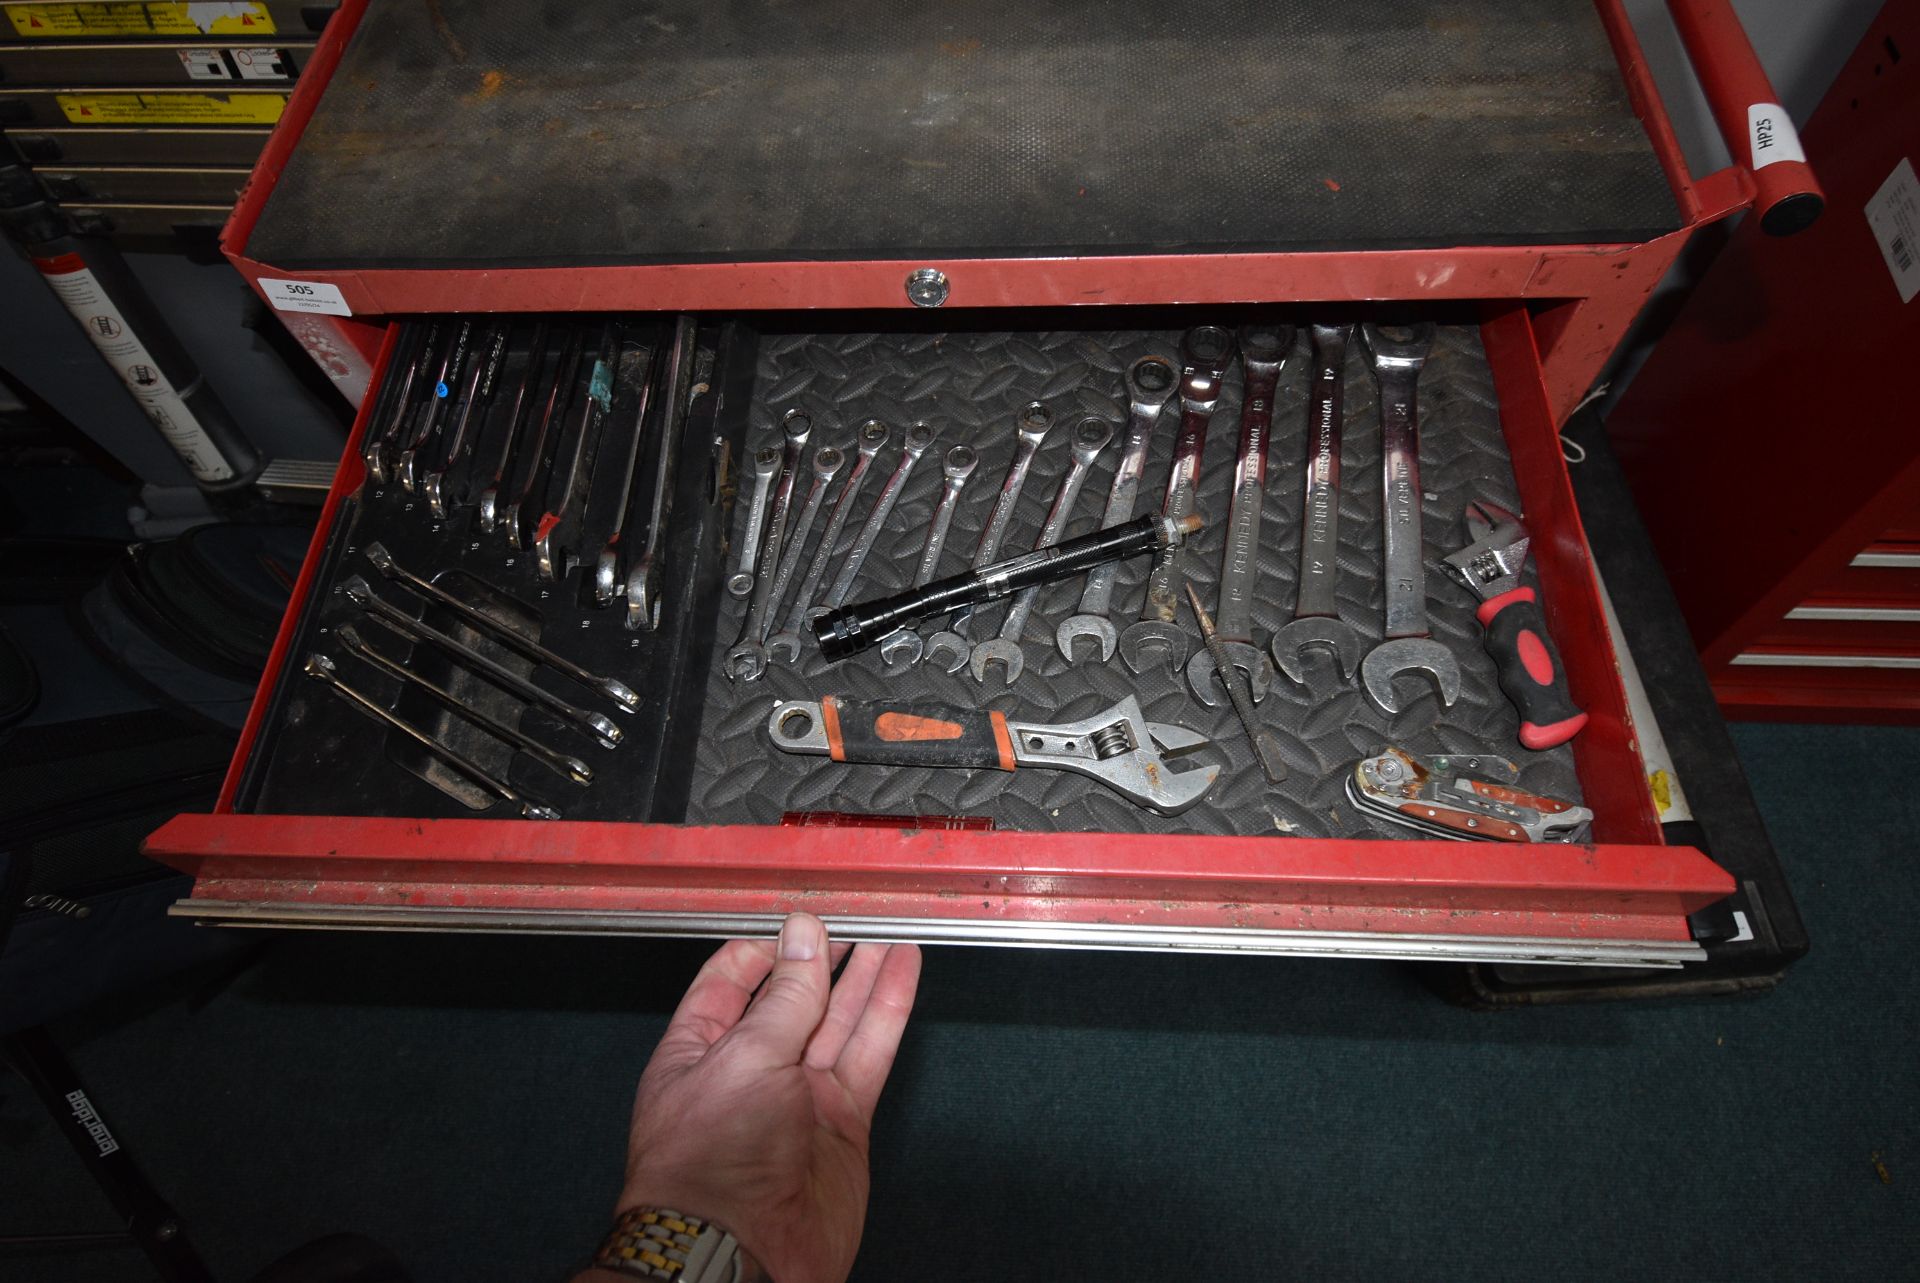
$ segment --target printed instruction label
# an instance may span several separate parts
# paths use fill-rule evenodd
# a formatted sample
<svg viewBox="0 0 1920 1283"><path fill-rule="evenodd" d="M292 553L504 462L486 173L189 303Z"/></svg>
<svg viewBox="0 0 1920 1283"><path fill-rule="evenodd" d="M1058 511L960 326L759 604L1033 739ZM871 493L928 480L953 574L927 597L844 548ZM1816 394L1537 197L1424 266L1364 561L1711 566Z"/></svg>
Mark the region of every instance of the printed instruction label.
<svg viewBox="0 0 1920 1283"><path fill-rule="evenodd" d="M1910 303L1920 292L1920 186L1912 160L1904 157L1863 208L1903 303Z"/></svg>
<svg viewBox="0 0 1920 1283"><path fill-rule="evenodd" d="M189 78L195 80L229 80L233 78L219 49L196 48L178 50L177 54Z"/></svg>
<svg viewBox="0 0 1920 1283"><path fill-rule="evenodd" d="M234 471L152 357L96 278L77 254L35 261L50 287L87 333L88 338L118 374L126 387L198 481L214 483L232 479Z"/></svg>
<svg viewBox="0 0 1920 1283"><path fill-rule="evenodd" d="M1805 154L1793 123L1785 108L1778 103L1755 103L1748 107L1748 125L1752 168L1757 170L1770 164L1785 161L1805 162Z"/></svg>
<svg viewBox="0 0 1920 1283"><path fill-rule="evenodd" d="M278 120L287 102L285 93L236 93L232 94L103 92L93 93L56 94L54 98L68 122L79 125L232 124L272 125Z"/></svg>
<svg viewBox="0 0 1920 1283"><path fill-rule="evenodd" d="M331 284L261 277L257 281L264 295L276 310L285 311L351 316L352 312L339 288Z"/></svg>
<svg viewBox="0 0 1920 1283"><path fill-rule="evenodd" d="M6 13L17 35L26 38L70 39L92 37L225 35L273 35L277 30L264 4L250 2L190 3L150 1L146 2L34 3L6 6Z"/></svg>
<svg viewBox="0 0 1920 1283"><path fill-rule="evenodd" d="M251 81L273 80L278 81L290 79L291 75L288 59L282 50L271 48L236 48L228 51L240 79Z"/></svg>

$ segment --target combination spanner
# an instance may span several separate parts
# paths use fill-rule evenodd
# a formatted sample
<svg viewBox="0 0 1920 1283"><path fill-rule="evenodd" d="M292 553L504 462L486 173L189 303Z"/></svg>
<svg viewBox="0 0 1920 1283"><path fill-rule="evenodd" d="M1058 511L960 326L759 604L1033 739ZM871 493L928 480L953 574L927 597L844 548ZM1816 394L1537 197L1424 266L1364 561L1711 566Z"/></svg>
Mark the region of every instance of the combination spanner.
<svg viewBox="0 0 1920 1283"><path fill-rule="evenodd" d="M617 331L611 319L603 323L592 364L588 368L588 383L580 400L578 423L571 435L571 445L556 475L549 478L546 507L533 531L532 547L540 574L551 582L569 575L577 562L569 544L580 531L581 512L591 488L592 470L599 453L597 446L612 399L617 353Z"/></svg>
<svg viewBox="0 0 1920 1283"><path fill-rule="evenodd" d="M1274 399L1279 378L1291 354L1296 332L1294 326L1244 327L1238 336L1243 369L1243 396L1238 447L1219 582L1212 644L1195 652L1185 665L1188 684L1201 703L1213 706L1223 685L1233 680L1232 673L1217 671L1215 654L1224 654L1245 681L1252 703L1262 702L1271 686L1273 667L1265 649L1254 644L1252 608L1258 584L1261 524Z"/></svg>
<svg viewBox="0 0 1920 1283"><path fill-rule="evenodd" d="M538 704L561 719L589 732L606 748L615 748L623 737L621 729L605 715L578 708L449 635L422 622L373 593L364 577L354 574L339 586L352 603L367 611L389 629L417 644L425 643L437 647L489 681L526 702Z"/></svg>
<svg viewBox="0 0 1920 1283"><path fill-rule="evenodd" d="M593 778L592 768L580 759L558 752L522 731L474 707L443 687L409 670L370 646L358 633L354 625L346 623L335 630L334 637L347 652L390 677L421 690L435 702L494 737L525 753L556 772L584 786L591 785Z"/></svg>
<svg viewBox="0 0 1920 1283"><path fill-rule="evenodd" d="M475 499L479 528L489 534L495 529L500 513L500 493L511 477L533 404L538 396L538 372L545 358L550 324L547 318L541 317L535 323L530 340L527 360L516 389L512 408L490 479Z"/></svg>
<svg viewBox="0 0 1920 1283"><path fill-rule="evenodd" d="M731 680L757 680L764 672L767 658L763 642L767 629L773 580L785 540L787 521L802 453L812 430L811 417L797 407L786 412L782 420L784 444L781 468L776 483L753 590L740 636L725 658L726 671Z"/></svg>
<svg viewBox="0 0 1920 1283"><path fill-rule="evenodd" d="M1371 322L1361 325L1361 336L1379 386L1383 466L1383 572L1385 599L1383 641L1370 650L1361 664L1362 686L1371 700L1385 713L1397 713L1401 705L1394 685L1396 677L1413 672L1427 677L1437 691L1443 706L1452 706L1460 693L1461 673L1454 655L1430 635L1427 619L1418 432L1417 383L1436 331L1433 322L1407 327L1402 338Z"/></svg>
<svg viewBox="0 0 1920 1283"><path fill-rule="evenodd" d="M1353 329L1352 324L1311 326L1314 370L1309 403L1302 528L1294 617L1274 634L1271 654L1279 670L1293 683L1306 685L1305 656L1314 650L1330 653L1341 680L1352 681L1366 647L1359 630L1339 616L1337 600L1343 382L1346 352Z"/></svg>
<svg viewBox="0 0 1920 1283"><path fill-rule="evenodd" d="M435 518L445 520L456 505L449 489L448 474L461 464L473 435L476 411L481 422L486 419L496 391L498 375L504 359L510 324L494 321L483 333L481 345L486 355L472 363L463 388L460 410L437 467L423 475L419 485Z"/></svg>
<svg viewBox="0 0 1920 1283"><path fill-rule="evenodd" d="M732 596L745 597L751 593L755 579L754 574L774 479L780 469L781 451L773 447L763 447L753 455L753 488L748 510L748 519L736 567L727 582L727 590Z"/></svg>
<svg viewBox="0 0 1920 1283"><path fill-rule="evenodd" d="M1100 524L1104 529L1132 519L1140 482L1149 454L1153 430L1174 390L1177 376L1171 363L1161 357L1149 355L1134 362L1126 376L1130 404L1128 428L1122 455L1116 467ZM1090 571L1075 613L1056 626L1056 646L1069 663L1077 662L1076 641L1089 638L1097 644L1099 662L1111 660L1118 634L1108 616L1119 564L1106 563Z"/></svg>
<svg viewBox="0 0 1920 1283"><path fill-rule="evenodd" d="M768 628L782 606L788 586L792 584L818 516L824 506L827 490L845 462L844 451L832 446L817 447L813 456L811 481L785 547L773 580L766 624ZM763 630L761 644L765 649L767 640Z"/></svg>
<svg viewBox="0 0 1920 1283"><path fill-rule="evenodd" d="M647 354L647 365L640 382L638 399L622 455L621 479L613 495L614 511L612 526L605 544L595 560L593 588L595 605L608 607L621 594L623 587L621 538L635 497L633 492L641 453L655 410L655 391L669 358L667 344L656 338Z"/></svg>
<svg viewBox="0 0 1920 1283"><path fill-rule="evenodd" d="M890 436L888 426L876 419L868 419L856 431L856 457L854 465L844 483L782 628L767 639L765 645L770 659L791 663L799 658L802 647L802 631L815 595L824 579L834 546L838 543L873 461Z"/></svg>
<svg viewBox="0 0 1920 1283"><path fill-rule="evenodd" d="M404 369L391 400L385 405L386 417L384 426L377 434L370 429L363 454L366 471L376 484L385 484L390 478L389 456L412 409L413 390L424 378L439 339L441 323L436 320L429 323L418 323L405 327L390 368Z"/></svg>
<svg viewBox="0 0 1920 1283"><path fill-rule="evenodd" d="M416 489L416 462L420 453L440 431L443 412L449 408L454 389L451 384L458 382L469 355L469 346L474 327L473 319L463 319L451 338L426 389L427 404L413 435L401 450L395 464L397 479L409 493Z"/></svg>
<svg viewBox="0 0 1920 1283"><path fill-rule="evenodd" d="M692 400L699 390L692 385L696 353L697 320L690 316L678 317L667 356L660 414L661 435L657 443L647 529L639 559L628 564L624 587L626 605L625 626L629 631L652 630L660 625L664 598L661 550L670 516L677 451L684 434ZM598 559L596 575L603 567L611 572L611 582L619 583L619 525Z"/></svg>
<svg viewBox="0 0 1920 1283"><path fill-rule="evenodd" d="M978 455L971 446L957 445L948 450L943 461L943 487L941 496L933 512L911 586L922 589L931 582L936 571L960 496L977 467ZM916 629L897 628L878 643L885 675L898 676L919 662L926 646Z"/></svg>
<svg viewBox="0 0 1920 1283"><path fill-rule="evenodd" d="M333 661L326 655L315 652L309 655L304 668L306 675L324 684L338 696L366 716L406 736L490 793L518 807L524 817L530 819L559 819L559 812L532 801L464 755L442 744L422 729L406 721L342 680Z"/></svg>
<svg viewBox="0 0 1920 1283"><path fill-rule="evenodd" d="M902 457L877 498L849 553L819 606L808 613L812 619L845 605L866 559L877 542L917 463L934 441L934 429L923 423L914 423L904 434Z"/></svg>
<svg viewBox="0 0 1920 1283"><path fill-rule="evenodd" d="M1073 507L1095 462L1114 436L1114 425L1096 416L1086 416L1075 425L1070 441L1071 463L1060 484L1035 546L1040 549L1058 542L1070 519ZM989 664L1002 663L1008 685L1017 681L1025 668L1020 639L1041 590L1036 586L1021 590L1013 598L998 635L975 646L970 657L970 670L976 681L984 683Z"/></svg>
<svg viewBox="0 0 1920 1283"><path fill-rule="evenodd" d="M631 712L639 706L639 696L626 684L617 679L592 673L573 661L541 645L399 564L381 542L366 545L364 553L370 563L385 577L451 611L470 627L487 635L534 663L553 668L582 685L606 695L624 711Z"/></svg>
<svg viewBox="0 0 1920 1283"><path fill-rule="evenodd" d="M1018 418L1016 451L971 563L972 570L981 570L995 562L1000 545L1010 525L1033 460L1053 423L1053 413L1042 403L1035 401L1024 407ZM949 623L948 628L935 632L926 642L925 655L929 662L938 663L937 656L944 652L953 656L952 663L944 665L946 673L955 674L967 666L973 646L970 639L972 610L963 608Z"/></svg>
<svg viewBox="0 0 1920 1283"><path fill-rule="evenodd" d="M1209 423L1235 350L1233 336L1220 327L1202 326L1188 330L1182 340L1183 367L1179 387L1183 415L1162 506L1162 516L1178 519L1192 513ZM1180 548L1170 548L1150 573L1140 618L1120 635L1119 649L1126 666L1137 675L1155 663L1164 663L1171 674L1178 674L1188 657L1189 635L1176 623L1183 580Z"/></svg>
<svg viewBox="0 0 1920 1283"><path fill-rule="evenodd" d="M510 546L523 549L529 545L535 492L551 468L553 451L557 448L555 421L563 416L577 378L585 337L581 327L573 326L557 358L550 384L532 436L526 446L524 468L518 479L518 488L506 508L497 513L497 523Z"/></svg>

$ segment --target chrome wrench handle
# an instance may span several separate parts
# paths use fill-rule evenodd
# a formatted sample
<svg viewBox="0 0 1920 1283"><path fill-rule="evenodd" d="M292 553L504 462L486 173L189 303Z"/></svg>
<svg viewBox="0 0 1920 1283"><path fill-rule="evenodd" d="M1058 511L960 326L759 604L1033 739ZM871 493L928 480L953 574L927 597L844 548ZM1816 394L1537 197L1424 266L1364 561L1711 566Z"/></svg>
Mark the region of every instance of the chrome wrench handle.
<svg viewBox="0 0 1920 1283"><path fill-rule="evenodd" d="M1154 355L1137 360L1128 372L1129 419L1123 452L1115 470L1101 522L1101 529L1131 520L1136 505L1139 486L1150 451L1152 434L1171 395L1178 379L1170 363ZM1100 617L1108 615L1119 566L1115 561L1094 568L1088 576L1076 613Z"/></svg>
<svg viewBox="0 0 1920 1283"><path fill-rule="evenodd" d="M660 548L664 540L671 507L676 458L694 397L701 391L693 385L698 323L694 317L683 315L677 318L666 362L660 419L661 433L657 446L646 537L639 559L631 565L625 583L626 614L624 622L628 630L655 629L660 623L663 600Z"/></svg>
<svg viewBox="0 0 1920 1283"><path fill-rule="evenodd" d="M1305 478L1303 522L1295 618L1338 615L1337 601L1343 372L1351 326L1312 326L1314 369Z"/></svg>
<svg viewBox="0 0 1920 1283"><path fill-rule="evenodd" d="M935 575L960 497L977 466L978 456L971 446L957 445L948 450L943 461L943 491L932 515L912 582L914 588L925 587ZM883 671L895 675L918 663L925 650L925 643L913 628L901 627L880 641L879 648L883 661Z"/></svg>
<svg viewBox="0 0 1920 1283"><path fill-rule="evenodd" d="M1224 642L1246 642L1252 639L1252 606L1257 586L1260 532L1274 396L1293 343L1293 326L1243 330L1240 343L1244 377L1243 401L1238 448L1214 622L1218 639Z"/></svg>
<svg viewBox="0 0 1920 1283"><path fill-rule="evenodd" d="M780 468L781 451L773 447L764 447L755 453L753 460L754 485L749 505L747 527L744 533L737 564L727 583L728 592L737 598L751 594L755 579L754 573L764 531L773 482Z"/></svg>
<svg viewBox="0 0 1920 1283"><path fill-rule="evenodd" d="M1062 480L1034 547L1039 550L1059 542L1080 492L1095 462L1113 437L1113 425L1096 416L1087 416L1076 423L1071 441L1071 465ZM1002 662L1008 683L1016 681L1025 667L1019 641L1039 596L1039 584L1016 592L996 637L974 648L969 661L975 680L984 682L989 664Z"/></svg>
<svg viewBox="0 0 1920 1283"><path fill-rule="evenodd" d="M497 797L518 807L526 819L559 819L557 811L529 800L466 756L441 743L421 728L404 720L341 679L334 663L328 656L315 651L308 656L304 668L306 675L326 685L338 696L369 718L404 735Z"/></svg>
<svg viewBox="0 0 1920 1283"><path fill-rule="evenodd" d="M1219 327L1205 326L1190 330L1183 340L1184 367L1180 385L1182 417L1162 506L1162 516L1177 520L1192 514L1207 432L1234 349L1232 335ZM1151 570L1140 620L1172 624L1177 617L1182 573L1179 547L1169 548Z"/></svg>
<svg viewBox="0 0 1920 1283"><path fill-rule="evenodd" d="M902 457L881 492L860 531L853 548L829 589L824 602L826 610L836 609L845 604L865 560L876 542L918 461L934 441L933 429L924 424L916 423L908 428L904 436Z"/></svg>
<svg viewBox="0 0 1920 1283"><path fill-rule="evenodd" d="M801 631L837 544L851 515L854 503L875 458L890 436L887 425L876 419L869 419L861 425L856 437L856 461L841 490L782 628L767 640L769 657L795 661L801 652L802 640Z"/></svg>
<svg viewBox="0 0 1920 1283"><path fill-rule="evenodd" d="M811 418L798 408L788 411L781 422L785 441L781 470L777 480L753 590L741 635L726 657L727 670L732 680L755 680L764 672L766 657L763 642L773 578L784 542L785 528L801 454L812 430Z"/></svg>
<svg viewBox="0 0 1920 1283"><path fill-rule="evenodd" d="M1394 343L1376 337L1374 326L1364 327L1378 378L1382 429L1384 639L1427 636L1425 577L1417 409L1417 383L1425 358L1425 342Z"/></svg>
<svg viewBox="0 0 1920 1283"><path fill-rule="evenodd" d="M811 482L774 578L768 605L768 624L779 607L796 573L810 535L824 502L827 489L845 462L844 453L836 447L823 446L816 449L813 457Z"/></svg>

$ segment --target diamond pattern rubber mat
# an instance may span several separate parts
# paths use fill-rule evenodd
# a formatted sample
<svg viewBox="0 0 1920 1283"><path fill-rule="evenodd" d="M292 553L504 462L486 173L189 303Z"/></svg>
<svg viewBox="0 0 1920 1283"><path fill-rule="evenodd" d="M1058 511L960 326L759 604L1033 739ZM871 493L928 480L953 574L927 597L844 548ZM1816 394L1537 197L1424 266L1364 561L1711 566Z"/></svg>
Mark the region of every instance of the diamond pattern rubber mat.
<svg viewBox="0 0 1920 1283"><path fill-rule="evenodd" d="M990 815L1006 829L1406 837L1409 831L1358 816L1343 796L1346 770L1390 741L1420 754L1489 751L1520 763L1526 788L1577 800L1581 796L1569 748L1531 754L1516 743L1517 715L1498 690L1468 593L1438 571L1436 557L1462 543L1461 510L1475 496L1519 509L1489 371L1473 327L1441 327L1419 387L1430 625L1463 669L1462 697L1446 710L1428 690L1388 718L1317 658L1306 690L1278 677L1258 716L1280 741L1291 772L1283 785L1268 784L1227 705L1209 709L1161 668L1136 678L1121 662L1069 664L1053 646L1054 625L1077 607L1081 579L1044 588L1023 640L1026 670L1010 690L994 666L985 685L923 664L900 677L884 676L878 650L829 666L809 641L797 666L772 664L761 681L732 683L720 658L739 636L748 601L726 597L717 626L688 821L698 823L776 823L784 810ZM896 460L904 426L922 420L938 431L938 443L923 456L854 590L855 601L907 588L941 487L940 455L954 443L973 444L982 456L959 505L939 574L958 572L969 562L1013 452L1015 414L1035 398L1053 409L1055 426L1034 464L1001 555L1031 547L1069 461L1068 428L1088 412L1124 425L1123 373L1138 356L1157 352L1178 364L1178 332L1069 332L1018 334L771 334L763 337L747 447L778 443L780 415L801 406L815 418L810 447L850 447L857 423L874 416L894 427L835 556L846 550ZM764 726L776 701L840 694L863 699L933 699L1052 722L1094 714L1134 692L1151 720L1180 723L1213 737L1206 757L1227 767L1204 803L1176 818L1159 817L1080 775L1035 769L1007 772L844 765L774 750ZM1340 593L1343 615L1373 639L1380 630L1380 449L1375 387L1356 338L1346 366ZM1282 376L1273 421L1255 623L1261 641L1292 616L1300 535L1308 354L1304 331ZM1188 547L1184 564L1212 608L1238 433L1240 373L1237 361L1210 428L1198 507L1212 522ZM1177 397L1158 422L1138 510L1158 507L1179 418ZM1116 437L1087 481L1067 537L1095 528L1121 446ZM1137 616L1149 563L1143 558L1121 566L1112 618L1120 628ZM973 627L976 639L996 635L1005 602L986 607ZM742 538L746 503L736 505L732 538ZM1403 699L1419 679L1403 678Z"/></svg>
<svg viewBox="0 0 1920 1283"><path fill-rule="evenodd" d="M250 257L286 269L849 259L1639 241L1677 228L1680 216L1591 0L1383 0L1356 6L1313 0L1103 0L946 0L942 3L655 0L432 0L371 4L247 242Z"/></svg>

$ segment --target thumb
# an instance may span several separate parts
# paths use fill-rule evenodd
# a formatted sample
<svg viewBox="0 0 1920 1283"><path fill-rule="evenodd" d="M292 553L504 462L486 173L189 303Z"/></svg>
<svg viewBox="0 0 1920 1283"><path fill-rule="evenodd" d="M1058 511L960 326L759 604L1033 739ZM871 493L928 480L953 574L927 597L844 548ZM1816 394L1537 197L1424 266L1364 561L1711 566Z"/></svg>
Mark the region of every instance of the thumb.
<svg viewBox="0 0 1920 1283"><path fill-rule="evenodd" d="M831 986L828 944L825 926L811 914L793 913L786 918L779 934L777 958L769 977L730 1036L752 1060L768 1067L798 1065L807 1043L826 1012Z"/></svg>

